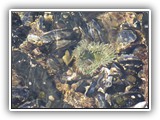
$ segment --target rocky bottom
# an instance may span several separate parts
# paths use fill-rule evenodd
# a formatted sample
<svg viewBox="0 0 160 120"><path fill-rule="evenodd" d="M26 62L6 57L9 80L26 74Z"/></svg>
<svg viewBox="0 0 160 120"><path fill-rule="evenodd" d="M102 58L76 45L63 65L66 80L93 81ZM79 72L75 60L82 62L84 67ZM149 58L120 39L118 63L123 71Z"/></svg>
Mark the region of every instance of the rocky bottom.
<svg viewBox="0 0 160 120"><path fill-rule="evenodd" d="M11 33L12 46L11 51L11 109L42 108L85 108L89 109L103 108L107 109L132 108L141 108L146 109L149 107L148 96L148 76L148 63L149 59L148 55L149 45L149 31L147 26L149 26L148 19L149 13L145 11L135 12L73 12L33 12L28 11L24 12L12 12L11 17L12 28Z"/></svg>

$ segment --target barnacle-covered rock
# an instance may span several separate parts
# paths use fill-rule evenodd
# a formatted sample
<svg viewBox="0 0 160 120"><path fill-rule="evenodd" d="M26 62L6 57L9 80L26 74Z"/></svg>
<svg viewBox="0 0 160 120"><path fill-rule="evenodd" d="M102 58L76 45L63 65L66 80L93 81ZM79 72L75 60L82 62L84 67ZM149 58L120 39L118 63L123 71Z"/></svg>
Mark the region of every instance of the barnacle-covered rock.
<svg viewBox="0 0 160 120"><path fill-rule="evenodd" d="M23 41L25 41L29 32L30 28L29 26L19 26L18 28L14 28L12 31L12 45L17 48L18 48L21 43L23 43Z"/></svg>
<svg viewBox="0 0 160 120"><path fill-rule="evenodd" d="M99 108L110 108L110 105L105 98L105 94L99 93L95 96L95 103L98 109Z"/></svg>
<svg viewBox="0 0 160 120"><path fill-rule="evenodd" d="M106 38L107 38L107 34L104 34L105 32L102 28L100 24L98 23L99 22L93 19L87 24L88 32L88 34L87 34L89 38L96 42L102 42L107 43L108 42Z"/></svg>
<svg viewBox="0 0 160 120"><path fill-rule="evenodd" d="M105 65L111 63L116 56L116 53L114 47L111 45L102 43L90 42L86 40L82 40L79 44L79 46L77 46L73 52L73 56L74 56L76 60L75 64L79 72L80 72L85 75L91 75L91 76L96 72L97 68L102 67L100 66Z"/></svg>
<svg viewBox="0 0 160 120"><path fill-rule="evenodd" d="M67 91L64 95L64 102L66 102L71 105L75 107L76 108L94 108L95 104L94 103L94 99L92 98L87 97L81 93L77 92L75 92L71 90L72 91Z"/></svg>
<svg viewBox="0 0 160 120"><path fill-rule="evenodd" d="M14 86L18 86L16 88L12 88L12 106L17 108L19 106L23 108L26 106L26 109L28 105L33 105L29 107L35 107L34 106L34 104L36 104L36 108L40 107L42 104L42 106L46 106L48 102L49 100L50 102L50 97L48 96L54 96L55 102L60 99L60 95L58 91L55 86L55 84L48 72L38 63L34 60L33 60L26 54L18 50L13 50L12 53L12 67L14 74L14 78L12 81L14 84ZM40 102L36 103L34 100L35 99L42 102ZM15 81L14 79L19 79L15 82L18 82L16 83L13 81Z"/></svg>
<svg viewBox="0 0 160 120"><path fill-rule="evenodd" d="M123 92L125 91L125 87L126 87L125 83L120 80L118 80L115 82L114 80L111 87L107 88L105 92L108 94L112 95L116 93Z"/></svg>
<svg viewBox="0 0 160 120"><path fill-rule="evenodd" d="M64 95L63 103L64 102L65 102L70 105L74 107L75 108L94 108L95 105L94 100L93 98L88 97L79 91L77 91L75 92L74 88L75 88L73 84L71 88L71 86L67 84L63 84L60 82L56 80L56 85L57 89L63 93Z"/></svg>
<svg viewBox="0 0 160 120"><path fill-rule="evenodd" d="M19 87L15 88L16 87L12 88L12 108L16 108L20 105L24 103L29 97L30 96L30 92L28 88L26 87Z"/></svg>
<svg viewBox="0 0 160 120"><path fill-rule="evenodd" d="M132 55L134 54L131 54L127 55L121 55L118 59L119 63L124 67L125 71L129 74L139 74L137 73L141 70L144 63L136 56Z"/></svg>
<svg viewBox="0 0 160 120"><path fill-rule="evenodd" d="M133 32L132 30L124 30L120 31L117 38L117 42L128 43L134 42L137 38L137 37Z"/></svg>
<svg viewBox="0 0 160 120"><path fill-rule="evenodd" d="M17 75L16 71L12 69L12 86L18 86L19 85L21 81L19 76Z"/></svg>
<svg viewBox="0 0 160 120"><path fill-rule="evenodd" d="M130 92L128 93L123 93L125 94L119 93L121 94L113 95L111 98L111 102L113 106L113 108L124 108L131 107L135 105L140 102L144 101L144 98L142 94L140 93L134 92Z"/></svg>

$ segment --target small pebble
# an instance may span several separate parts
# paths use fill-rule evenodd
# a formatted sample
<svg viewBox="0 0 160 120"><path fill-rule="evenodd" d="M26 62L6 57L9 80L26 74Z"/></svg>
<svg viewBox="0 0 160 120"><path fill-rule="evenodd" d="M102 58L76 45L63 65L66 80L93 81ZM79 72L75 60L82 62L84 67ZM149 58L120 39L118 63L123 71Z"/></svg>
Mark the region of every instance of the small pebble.
<svg viewBox="0 0 160 120"><path fill-rule="evenodd" d="M53 95L49 95L51 96L48 96L48 98L50 101L54 101L54 99L55 99Z"/></svg>
<svg viewBox="0 0 160 120"><path fill-rule="evenodd" d="M32 85L32 82L29 82L29 85Z"/></svg>

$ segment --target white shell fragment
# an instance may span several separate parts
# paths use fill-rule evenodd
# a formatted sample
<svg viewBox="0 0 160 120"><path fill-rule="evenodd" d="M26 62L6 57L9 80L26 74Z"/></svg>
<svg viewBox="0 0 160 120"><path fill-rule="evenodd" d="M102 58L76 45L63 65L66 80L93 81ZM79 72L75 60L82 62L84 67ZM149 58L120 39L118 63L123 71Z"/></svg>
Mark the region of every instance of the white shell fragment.
<svg viewBox="0 0 160 120"><path fill-rule="evenodd" d="M130 108L146 108L147 105L145 104L147 104L146 101L142 101L144 102L140 102Z"/></svg>

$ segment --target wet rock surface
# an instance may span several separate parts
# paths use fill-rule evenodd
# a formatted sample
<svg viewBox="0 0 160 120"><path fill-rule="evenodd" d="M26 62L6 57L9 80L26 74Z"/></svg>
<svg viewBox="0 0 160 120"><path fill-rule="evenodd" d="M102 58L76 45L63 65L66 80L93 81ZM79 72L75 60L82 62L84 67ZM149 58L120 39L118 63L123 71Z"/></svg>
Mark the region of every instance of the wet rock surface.
<svg viewBox="0 0 160 120"><path fill-rule="evenodd" d="M148 30L145 26L149 26L148 19L148 12L12 12L11 21L12 25L11 34L12 41L11 56L11 69L12 73L11 90L11 108L43 108L100 108L112 109L123 108L144 108L148 108L148 68L149 70L148 63L149 59L148 54ZM143 103L142 107L139 107L141 103Z"/></svg>

